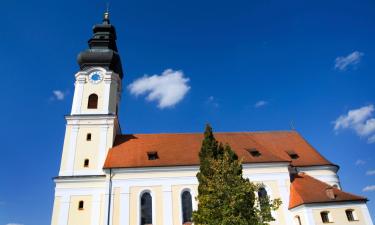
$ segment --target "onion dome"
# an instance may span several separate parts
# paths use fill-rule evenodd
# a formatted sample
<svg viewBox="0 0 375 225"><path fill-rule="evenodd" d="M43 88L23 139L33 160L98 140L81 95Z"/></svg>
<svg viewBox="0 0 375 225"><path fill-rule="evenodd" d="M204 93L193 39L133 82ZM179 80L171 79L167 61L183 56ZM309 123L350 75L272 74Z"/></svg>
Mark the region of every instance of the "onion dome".
<svg viewBox="0 0 375 225"><path fill-rule="evenodd" d="M100 24L96 24L93 28L93 34L92 38L88 42L89 48L79 53L77 60L79 65L82 70L92 67L99 66L118 73L121 78L123 77L123 74L121 62L116 43L116 31L114 26L110 23L108 10L104 15L103 22Z"/></svg>

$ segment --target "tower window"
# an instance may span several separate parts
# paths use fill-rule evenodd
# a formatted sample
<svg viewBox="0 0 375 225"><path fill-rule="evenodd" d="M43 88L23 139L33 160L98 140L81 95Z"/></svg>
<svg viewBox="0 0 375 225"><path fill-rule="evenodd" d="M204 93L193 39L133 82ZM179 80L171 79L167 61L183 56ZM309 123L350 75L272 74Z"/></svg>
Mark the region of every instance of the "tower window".
<svg viewBox="0 0 375 225"><path fill-rule="evenodd" d="M84 201L79 201L78 208L78 210L83 210L84 208Z"/></svg>
<svg viewBox="0 0 375 225"><path fill-rule="evenodd" d="M323 223L330 223L331 222L330 219L329 212L328 211L324 211L320 213L321 217Z"/></svg>
<svg viewBox="0 0 375 225"><path fill-rule="evenodd" d="M84 162L84 167L87 168L89 167L89 159L85 159Z"/></svg>
<svg viewBox="0 0 375 225"><path fill-rule="evenodd" d="M98 103L98 95L94 94L91 94L88 99L88 109L97 109Z"/></svg>
<svg viewBox="0 0 375 225"><path fill-rule="evenodd" d="M88 141L91 141L91 137L92 137L91 133L88 133L86 137L87 142Z"/></svg>
<svg viewBox="0 0 375 225"><path fill-rule="evenodd" d="M156 151L154 152L147 152L148 158L148 160L155 160L159 159L158 153Z"/></svg>

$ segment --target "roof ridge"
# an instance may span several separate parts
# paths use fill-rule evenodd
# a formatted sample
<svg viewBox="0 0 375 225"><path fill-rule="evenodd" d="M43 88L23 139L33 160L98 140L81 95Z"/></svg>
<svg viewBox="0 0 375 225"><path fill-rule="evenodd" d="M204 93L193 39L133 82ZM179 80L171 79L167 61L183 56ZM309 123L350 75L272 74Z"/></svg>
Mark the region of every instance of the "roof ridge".
<svg viewBox="0 0 375 225"><path fill-rule="evenodd" d="M299 134L297 131L293 130L270 130L268 131L219 131L213 132L215 136L215 134L225 134L229 133L233 134L238 133L295 133ZM134 133L118 134L118 136L131 135L152 135L171 134L202 134L203 136L203 132L163 132L159 133Z"/></svg>

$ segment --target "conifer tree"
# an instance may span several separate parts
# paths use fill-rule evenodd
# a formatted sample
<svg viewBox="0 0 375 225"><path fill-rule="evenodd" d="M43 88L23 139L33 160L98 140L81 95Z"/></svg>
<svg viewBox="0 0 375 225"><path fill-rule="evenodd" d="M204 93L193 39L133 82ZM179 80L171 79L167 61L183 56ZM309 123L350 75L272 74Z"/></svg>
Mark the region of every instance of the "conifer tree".
<svg viewBox="0 0 375 225"><path fill-rule="evenodd" d="M251 183L249 180L242 177L242 164L233 150L227 145L219 144L214 137L211 127L207 124L200 153L200 171L196 174L199 182L198 191L198 210L193 213L193 220L195 224L200 225L264 225L273 220L270 211L278 208L281 203L278 199L271 201L267 198L258 200L255 194L261 186Z"/></svg>

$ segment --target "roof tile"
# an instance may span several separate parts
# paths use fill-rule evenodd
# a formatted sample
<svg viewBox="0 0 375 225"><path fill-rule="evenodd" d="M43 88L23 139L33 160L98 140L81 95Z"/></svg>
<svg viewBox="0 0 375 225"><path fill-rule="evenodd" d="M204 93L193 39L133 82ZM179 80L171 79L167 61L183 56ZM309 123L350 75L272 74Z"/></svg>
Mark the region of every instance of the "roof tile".
<svg viewBox="0 0 375 225"><path fill-rule="evenodd" d="M118 135L115 140L114 147L109 150L104 168L121 168L144 167L175 166L199 165L199 153L203 137L203 133L173 133L169 134L138 134ZM295 166L334 165L315 150L311 145L306 142L300 134L294 131L275 131L273 132L241 132L215 133L215 136L218 141L229 144L239 157L242 158L244 163L288 162ZM159 158L156 160L148 160L147 152L156 151ZM257 157L252 156L248 151L250 149L257 149L261 155ZM296 159L291 159L287 152L292 150L300 156Z"/></svg>
<svg viewBox="0 0 375 225"><path fill-rule="evenodd" d="M295 175L292 181L290 189L290 194L289 209L305 204L318 203L343 202L348 201L368 201L365 197L354 195L343 191L328 184L314 178L304 173L300 173Z"/></svg>

